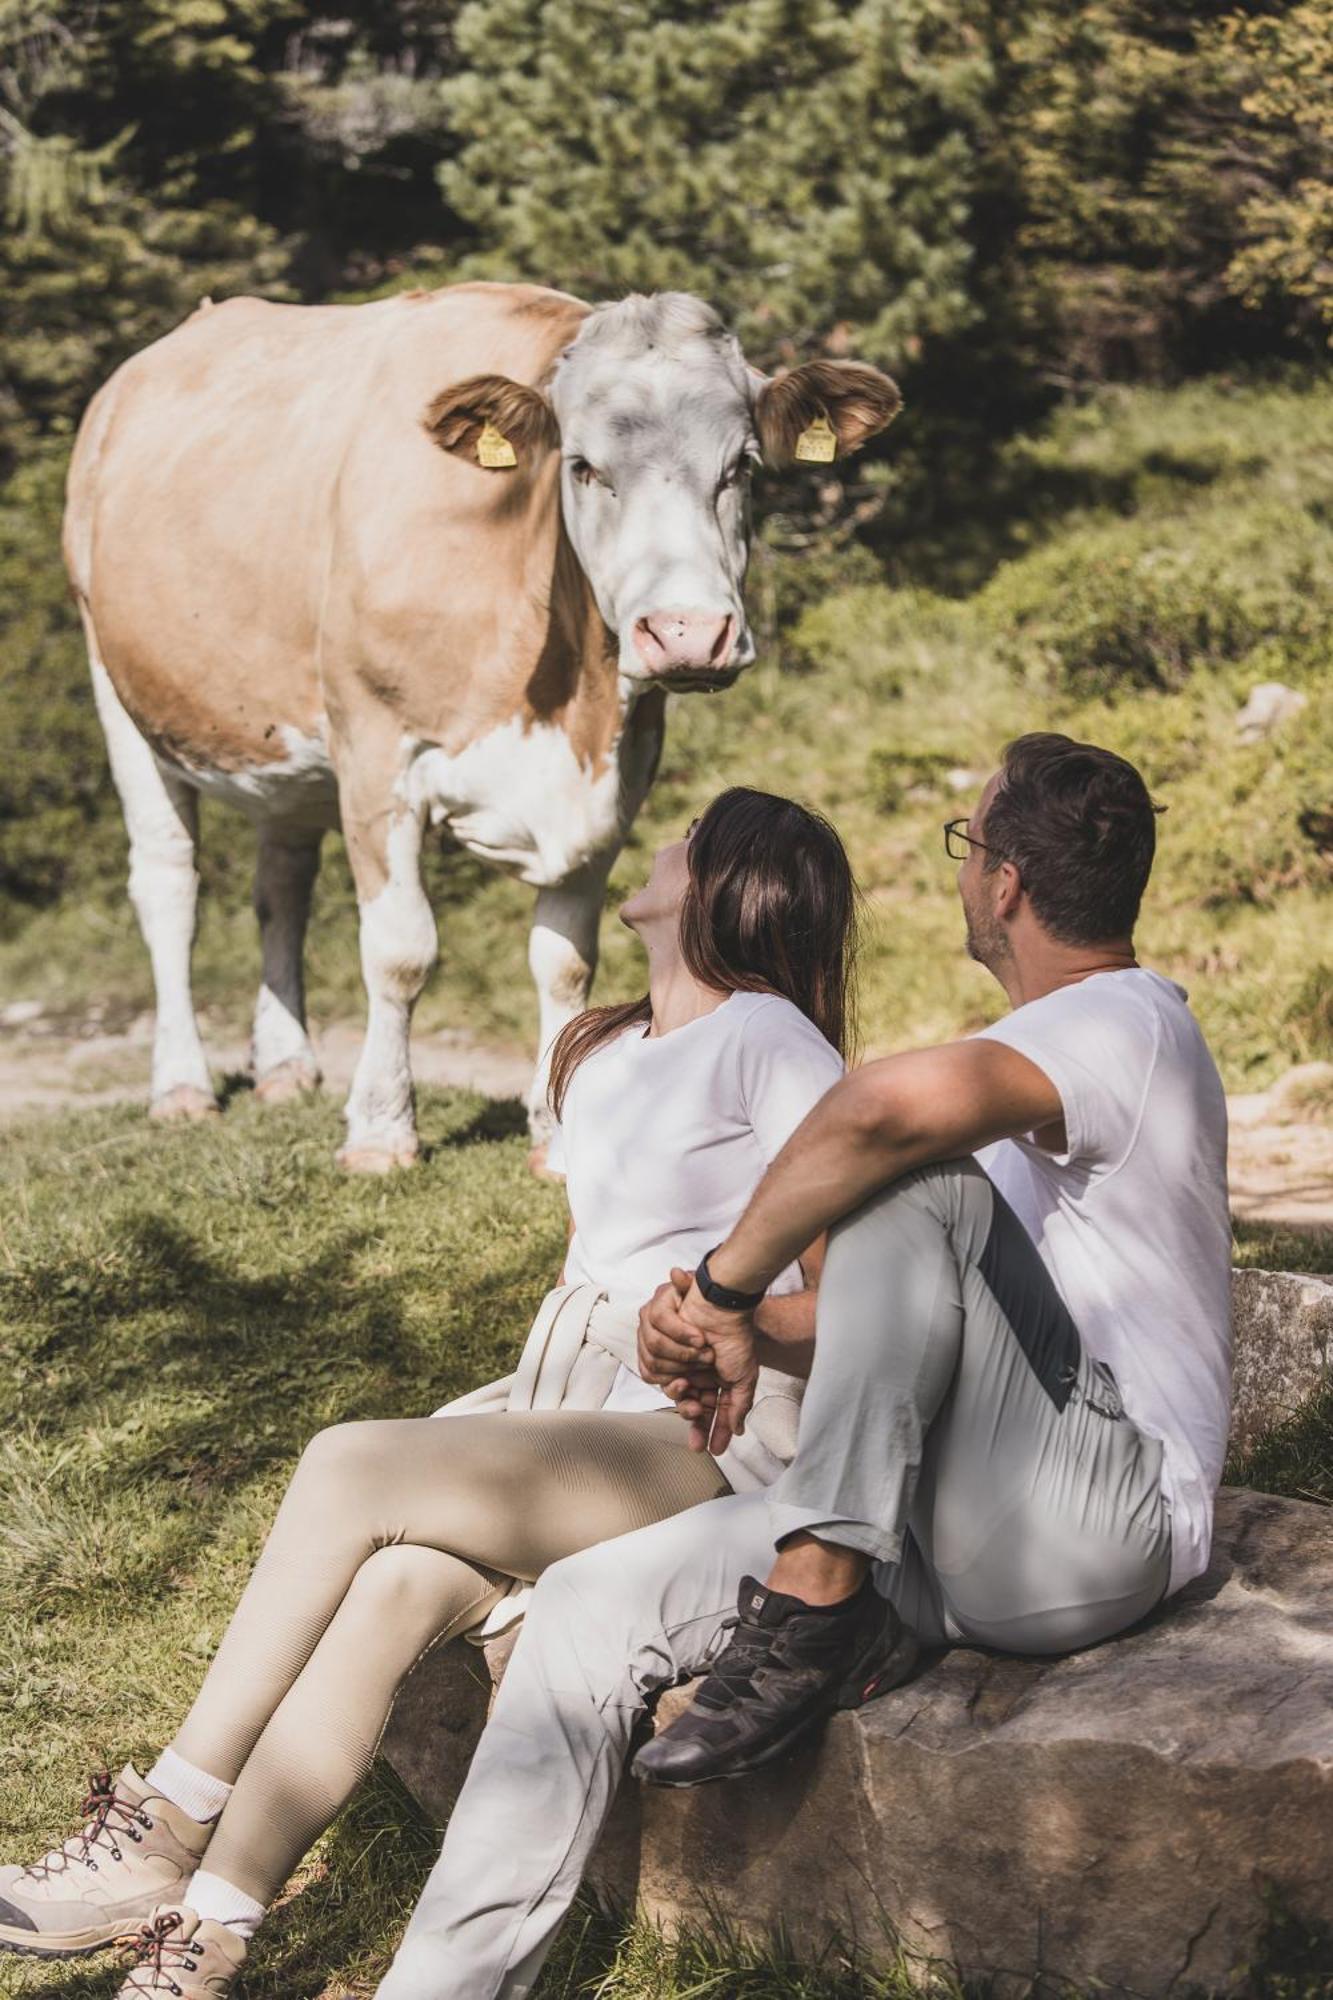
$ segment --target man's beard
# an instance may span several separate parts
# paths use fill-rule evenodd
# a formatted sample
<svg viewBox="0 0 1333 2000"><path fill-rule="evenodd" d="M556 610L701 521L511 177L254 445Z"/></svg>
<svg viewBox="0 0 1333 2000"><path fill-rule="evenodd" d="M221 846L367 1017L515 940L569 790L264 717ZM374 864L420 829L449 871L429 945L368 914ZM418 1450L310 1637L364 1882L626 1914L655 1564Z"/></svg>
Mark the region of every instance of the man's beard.
<svg viewBox="0 0 1333 2000"><path fill-rule="evenodd" d="M969 956L976 962L991 971L1010 954L1009 938L1003 927L988 914L975 916L965 910L966 926L966 949Z"/></svg>

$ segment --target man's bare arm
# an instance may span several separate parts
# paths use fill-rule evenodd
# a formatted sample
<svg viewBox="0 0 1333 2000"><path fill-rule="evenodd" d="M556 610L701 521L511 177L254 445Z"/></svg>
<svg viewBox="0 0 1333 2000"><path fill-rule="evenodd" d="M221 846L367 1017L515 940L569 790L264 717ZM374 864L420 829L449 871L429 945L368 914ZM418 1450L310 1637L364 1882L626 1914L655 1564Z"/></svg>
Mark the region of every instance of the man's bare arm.
<svg viewBox="0 0 1333 2000"><path fill-rule="evenodd" d="M759 1364L796 1377L808 1377L814 1357L817 1287L824 1260L826 1241L823 1235L801 1255L800 1262L806 1288L798 1292L766 1297L755 1312L756 1352Z"/></svg>
<svg viewBox="0 0 1333 2000"><path fill-rule="evenodd" d="M758 1291L811 1240L884 1186L923 1165L963 1157L996 1140L1060 1124L1064 1108L1052 1082L1026 1057L998 1041L969 1040L874 1061L847 1076L820 1100L772 1164L735 1229L709 1260L716 1281L738 1290Z"/></svg>

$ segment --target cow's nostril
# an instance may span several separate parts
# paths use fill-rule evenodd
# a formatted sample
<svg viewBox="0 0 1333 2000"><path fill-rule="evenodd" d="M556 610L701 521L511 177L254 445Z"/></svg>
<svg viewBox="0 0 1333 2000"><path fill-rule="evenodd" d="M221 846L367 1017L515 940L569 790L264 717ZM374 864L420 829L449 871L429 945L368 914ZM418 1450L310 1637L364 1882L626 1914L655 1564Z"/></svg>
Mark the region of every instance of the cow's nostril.
<svg viewBox="0 0 1333 2000"><path fill-rule="evenodd" d="M722 621L710 655L710 665L724 665L732 652L734 638L734 619L729 615Z"/></svg>

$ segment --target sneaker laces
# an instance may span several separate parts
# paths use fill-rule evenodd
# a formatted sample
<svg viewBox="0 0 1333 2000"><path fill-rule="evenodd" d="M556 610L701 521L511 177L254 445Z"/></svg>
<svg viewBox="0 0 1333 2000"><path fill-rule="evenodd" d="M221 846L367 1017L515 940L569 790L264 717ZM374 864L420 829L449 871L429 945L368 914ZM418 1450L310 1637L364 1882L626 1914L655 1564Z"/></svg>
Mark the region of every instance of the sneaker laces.
<svg viewBox="0 0 1333 2000"><path fill-rule="evenodd" d="M717 1656L694 1696L694 1701L705 1706L728 1706L736 1697L754 1693L752 1674L768 1662L780 1627L765 1627L736 1613L723 1621L721 1630L732 1635Z"/></svg>
<svg viewBox="0 0 1333 2000"><path fill-rule="evenodd" d="M693 1701L707 1707L728 1707L736 1698L755 1696L758 1692L754 1684L754 1672L769 1664L783 1643L785 1620L768 1625L739 1611L723 1621L721 1630L733 1635L722 1649L695 1694ZM846 1600L845 1608L850 1609L856 1600Z"/></svg>
<svg viewBox="0 0 1333 2000"><path fill-rule="evenodd" d="M151 1829L153 1822L138 1803L119 1793L109 1771L104 1769L93 1773L89 1780L89 1789L79 1810L85 1822L80 1832L24 1869L23 1874L38 1880L61 1872L72 1865L87 1865L96 1872L98 1864L93 1851L100 1846L108 1847L113 1861L124 1859L120 1841L123 1836L138 1845L142 1837L139 1828Z"/></svg>
<svg viewBox="0 0 1333 2000"><path fill-rule="evenodd" d="M180 1911L162 1911L137 1929L116 1941L132 1950L135 1960L124 1990L148 1993L163 1991L179 1996L184 1991L173 1975L180 1970L196 1970L198 1949L192 1937L181 1935L182 1918ZM140 1974L146 1971L151 1975L147 1983L141 1983Z"/></svg>

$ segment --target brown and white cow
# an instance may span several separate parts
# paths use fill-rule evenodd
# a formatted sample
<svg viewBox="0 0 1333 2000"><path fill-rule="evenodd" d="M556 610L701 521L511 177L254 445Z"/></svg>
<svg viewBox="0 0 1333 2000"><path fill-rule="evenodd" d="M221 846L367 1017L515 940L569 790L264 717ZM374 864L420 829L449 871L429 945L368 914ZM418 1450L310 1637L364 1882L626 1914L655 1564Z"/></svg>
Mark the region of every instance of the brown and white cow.
<svg viewBox="0 0 1333 2000"><path fill-rule="evenodd" d="M747 474L754 459L789 464L805 429L825 416L845 454L890 422L900 399L889 378L860 363L817 361L766 382L706 304L680 293L596 306L538 286L471 284L353 307L289 307L244 298L203 310L119 369L90 406L73 455L65 527L65 556L85 624L95 695L131 840L130 891L151 956L158 1000L151 1108L157 1118L211 1113L216 1102L190 996L198 793L228 799L257 823L262 979L253 1025L253 1061L259 1095L278 1098L319 1080L305 1017L301 952L322 832L342 824L358 897L369 1024L346 1109L345 1165L371 1171L412 1161L417 1151L409 1061L410 1013L437 953L436 927L419 875L427 822L537 889L528 956L540 999L540 1049L587 1000L606 876L655 774L668 691L726 687L755 656L741 595L748 554ZM529 1108L540 1138L545 1078L539 1062Z"/></svg>

